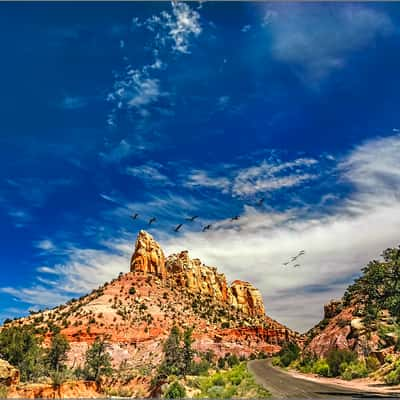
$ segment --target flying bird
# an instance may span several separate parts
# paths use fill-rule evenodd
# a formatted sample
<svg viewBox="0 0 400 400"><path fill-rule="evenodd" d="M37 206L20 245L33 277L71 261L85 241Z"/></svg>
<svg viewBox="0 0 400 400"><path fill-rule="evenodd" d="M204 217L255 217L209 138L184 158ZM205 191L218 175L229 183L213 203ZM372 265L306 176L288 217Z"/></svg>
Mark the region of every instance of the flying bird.
<svg viewBox="0 0 400 400"><path fill-rule="evenodd" d="M137 213L133 214L132 213L131 217L134 221L135 220L138 218L139 214Z"/></svg>
<svg viewBox="0 0 400 400"><path fill-rule="evenodd" d="M239 220L240 216L237 215L233 217L232 216L231 221Z"/></svg>
<svg viewBox="0 0 400 400"><path fill-rule="evenodd" d="M156 218L154 217L152 217L149 221L148 225L149 224L150 225L156 221Z"/></svg>
<svg viewBox="0 0 400 400"><path fill-rule="evenodd" d="M211 226L210 224L205 226L204 226L202 230L204 232L210 229L211 229L212 224Z"/></svg>
<svg viewBox="0 0 400 400"><path fill-rule="evenodd" d="M182 222L181 224L177 225L174 230L176 232L180 231L178 230L183 226Z"/></svg>
<svg viewBox="0 0 400 400"><path fill-rule="evenodd" d="M262 206L265 200L265 198L262 198L258 200L256 204L258 206Z"/></svg>
<svg viewBox="0 0 400 400"><path fill-rule="evenodd" d="M281 265L287 266L289 263L289 261L285 262Z"/></svg>
<svg viewBox="0 0 400 400"><path fill-rule="evenodd" d="M198 216L193 216L191 217L186 218L187 221L194 222L196 218L197 220Z"/></svg>
<svg viewBox="0 0 400 400"><path fill-rule="evenodd" d="M299 267L300 267L300 264L296 264L292 267L296 267L294 268Z"/></svg>

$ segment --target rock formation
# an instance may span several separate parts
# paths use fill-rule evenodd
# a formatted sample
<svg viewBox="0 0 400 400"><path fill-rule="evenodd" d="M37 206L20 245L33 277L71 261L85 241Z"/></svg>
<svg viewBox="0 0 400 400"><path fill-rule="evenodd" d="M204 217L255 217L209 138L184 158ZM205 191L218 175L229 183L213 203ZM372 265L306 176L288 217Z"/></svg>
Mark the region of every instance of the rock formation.
<svg viewBox="0 0 400 400"><path fill-rule="evenodd" d="M19 382L20 375L18 370L7 362L7 361L0 359L0 385L2 385L8 387L13 385L17 385Z"/></svg>
<svg viewBox="0 0 400 400"><path fill-rule="evenodd" d="M145 274L149 273L150 274L156 275L164 279L166 277L165 258L164 254L160 246L153 238L153 237L144 231L140 231L136 241L134 254L131 259L131 271L141 272Z"/></svg>
<svg viewBox="0 0 400 400"><path fill-rule="evenodd" d="M204 265L199 259L190 259L188 251L183 251L165 258L163 251L160 246L151 235L144 231L140 231L136 242L135 251L131 260L131 272L137 272L159 276L164 280L168 280L182 287L186 288L189 292L207 295L218 301L228 302L228 304L247 315L256 316L265 316L265 311L261 293L251 284L247 282L235 280L229 288L225 275L217 272L217 268Z"/></svg>

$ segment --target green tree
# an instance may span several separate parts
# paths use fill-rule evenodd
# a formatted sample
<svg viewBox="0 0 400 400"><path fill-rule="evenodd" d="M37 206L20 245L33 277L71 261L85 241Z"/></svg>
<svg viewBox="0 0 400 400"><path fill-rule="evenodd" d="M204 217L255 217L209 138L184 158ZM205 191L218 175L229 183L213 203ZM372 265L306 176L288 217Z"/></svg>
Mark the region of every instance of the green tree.
<svg viewBox="0 0 400 400"><path fill-rule="evenodd" d="M166 376L171 375L180 375L183 368L182 357L182 353L180 345L181 339L181 334L177 326L173 326L169 336L165 342L163 346L164 356L164 360L161 366L161 370Z"/></svg>
<svg viewBox="0 0 400 400"><path fill-rule="evenodd" d="M296 343L290 342L285 342L282 347L279 353L277 354L279 355L281 364L286 367L289 366L290 363L298 358L300 353L300 349L297 345Z"/></svg>
<svg viewBox="0 0 400 400"><path fill-rule="evenodd" d="M379 310L387 308L393 317L400 318L400 247L396 248L389 248L384 251L382 255L383 261L372 260L368 265L362 269L362 276L355 281L347 290L344 296L345 303L349 304L353 301L363 301L365 306L365 313L364 322L370 323L376 320Z"/></svg>
<svg viewBox="0 0 400 400"><path fill-rule="evenodd" d="M182 374L185 375L189 374L191 371L193 363L193 357L194 353L192 347L193 340L192 338L192 334L193 328L189 328L184 331L183 338L182 360L183 367Z"/></svg>
<svg viewBox="0 0 400 400"><path fill-rule="evenodd" d="M48 349L47 360L48 364L51 371L60 372L65 368L65 362L67 359L67 352L69 351L70 347L69 343L64 335L58 333L53 336L49 350Z"/></svg>
<svg viewBox="0 0 400 400"><path fill-rule="evenodd" d="M44 351L41 346L41 342L35 335L31 326L23 326L21 327L13 327L2 329L0 333L0 356L11 364L19 369L22 381L30 381L44 375Z"/></svg>
<svg viewBox="0 0 400 400"><path fill-rule="evenodd" d="M175 381L168 388L165 393L163 397L167 399L181 399L186 397L186 391L185 389L179 382Z"/></svg>
<svg viewBox="0 0 400 400"><path fill-rule="evenodd" d="M97 338L92 345L87 351L85 355L85 362L83 370L83 374L86 379L91 380L98 382L102 376L108 376L112 374L111 357L107 352L107 344L103 339Z"/></svg>

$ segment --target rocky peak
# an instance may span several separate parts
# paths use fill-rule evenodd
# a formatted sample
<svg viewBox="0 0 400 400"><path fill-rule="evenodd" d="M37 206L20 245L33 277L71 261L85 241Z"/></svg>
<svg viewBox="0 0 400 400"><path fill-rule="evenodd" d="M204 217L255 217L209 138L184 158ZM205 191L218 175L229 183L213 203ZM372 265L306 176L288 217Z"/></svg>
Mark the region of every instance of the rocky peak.
<svg viewBox="0 0 400 400"><path fill-rule="evenodd" d="M139 272L159 276L164 280L168 280L181 287L186 288L189 292L210 296L218 301L227 302L232 306L245 314L253 316L265 316L265 311L261 293L251 284L247 282L236 280L229 287L224 274L218 273L217 268L204 265L199 259L191 259L187 250L165 257L160 245L154 239L151 235L144 231L140 231L136 242L135 251L131 260L131 272Z"/></svg>
<svg viewBox="0 0 400 400"><path fill-rule="evenodd" d="M132 256L130 266L131 272L141 272L145 274L150 274L158 276L164 279L166 278L165 257L161 247L150 234L142 230L141 230L138 235L135 246L135 250Z"/></svg>

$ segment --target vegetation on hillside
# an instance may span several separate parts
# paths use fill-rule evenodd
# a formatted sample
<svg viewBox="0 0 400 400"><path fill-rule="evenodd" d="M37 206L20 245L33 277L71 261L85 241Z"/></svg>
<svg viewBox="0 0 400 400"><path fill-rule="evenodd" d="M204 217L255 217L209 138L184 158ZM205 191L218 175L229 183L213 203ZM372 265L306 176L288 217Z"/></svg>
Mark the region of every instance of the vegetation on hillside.
<svg viewBox="0 0 400 400"><path fill-rule="evenodd" d="M366 267L362 269L362 275L347 289L343 298L345 306L354 303L362 304L364 307L363 312L364 322L368 325L373 326L379 316L379 312L383 310L388 310L391 316L397 319L400 319L400 247L398 248L389 248L384 251L382 255L383 260L380 261L374 260L368 263Z"/></svg>
<svg viewBox="0 0 400 400"><path fill-rule="evenodd" d="M341 302L336 302L334 316L338 314L346 307L352 306L354 317L361 318L360 328L366 343L373 333L379 337L379 349L392 346L394 353L392 357L386 357L383 366L366 345L361 357L349 350L332 349L324 358L319 358L315 355L302 351L293 343L288 343L283 346L281 352L273 359L273 363L282 367L295 368L306 373L313 373L327 377L340 377L347 380L369 376L380 378L389 384L400 384L400 357L398 353L400 349L400 247L386 249L382 255L382 259L369 262L362 270L362 274L346 291ZM318 334L326 328L333 316L330 315L309 331L307 344ZM350 324L350 320L336 320L336 324L342 327ZM360 331L353 337L359 337Z"/></svg>
<svg viewBox="0 0 400 400"><path fill-rule="evenodd" d="M70 347L66 337L58 332L53 334L50 344L46 347L40 337L36 333L32 326L27 325L23 326L12 326L8 328L3 328L0 332L0 357L8 362L19 370L22 382L36 382L48 379L55 385L59 385L68 379L72 379L74 375L85 379L98 381L103 376L109 375L112 371L111 366L111 358L106 351L106 345L104 341L99 339L95 341L93 345L87 351L83 368L78 367L74 370L69 369L66 364L67 358L67 353Z"/></svg>

